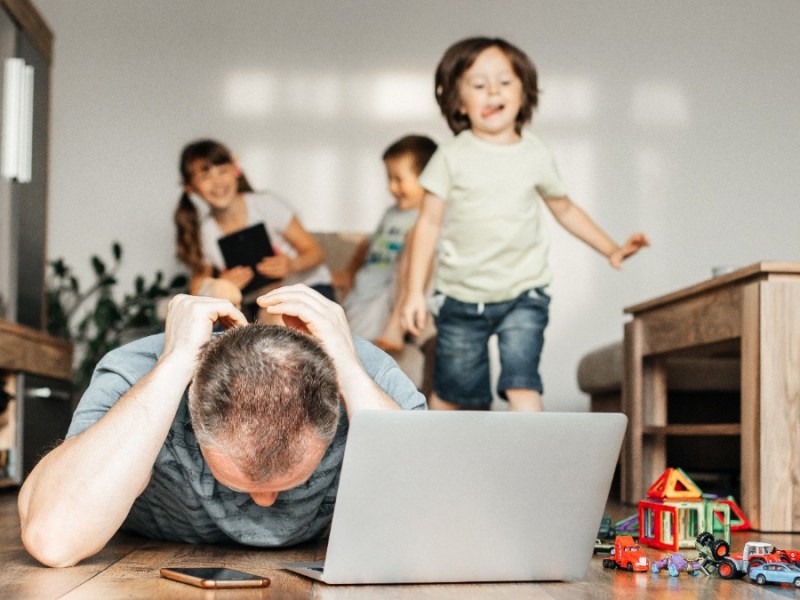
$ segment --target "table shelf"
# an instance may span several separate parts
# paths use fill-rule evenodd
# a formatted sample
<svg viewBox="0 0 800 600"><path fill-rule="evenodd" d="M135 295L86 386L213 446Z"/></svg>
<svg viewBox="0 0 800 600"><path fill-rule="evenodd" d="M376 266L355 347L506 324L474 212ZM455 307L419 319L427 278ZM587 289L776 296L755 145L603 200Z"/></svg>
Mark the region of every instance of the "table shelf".
<svg viewBox="0 0 800 600"><path fill-rule="evenodd" d="M741 435L741 425L737 423L726 423L722 424L670 424L662 426L645 426L642 431L643 435L648 436L656 436L660 435L669 436L737 436Z"/></svg>

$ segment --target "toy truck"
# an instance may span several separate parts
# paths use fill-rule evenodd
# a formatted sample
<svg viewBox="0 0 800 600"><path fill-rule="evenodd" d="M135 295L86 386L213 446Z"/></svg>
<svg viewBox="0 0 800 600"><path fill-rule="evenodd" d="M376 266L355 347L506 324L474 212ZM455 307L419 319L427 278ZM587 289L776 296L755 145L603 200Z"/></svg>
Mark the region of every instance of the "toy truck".
<svg viewBox="0 0 800 600"><path fill-rule="evenodd" d="M723 558L719 564L717 573L724 579L731 579L744 576L749 573L750 568L768 563L788 562L786 555L780 551L776 551L771 545L763 542L751 542L746 543L742 552L731 554Z"/></svg>
<svg viewBox="0 0 800 600"><path fill-rule="evenodd" d="M700 569L707 575L711 575L717 571L722 561L729 553L729 545L724 539L715 539L711 533L707 532L702 532L696 537L695 546L699 554Z"/></svg>
<svg viewBox="0 0 800 600"><path fill-rule="evenodd" d="M639 546L635 543L632 536L624 535L616 536L614 549L611 558L603 559L603 566L606 568L617 568L640 572L649 570L649 562L646 556Z"/></svg>

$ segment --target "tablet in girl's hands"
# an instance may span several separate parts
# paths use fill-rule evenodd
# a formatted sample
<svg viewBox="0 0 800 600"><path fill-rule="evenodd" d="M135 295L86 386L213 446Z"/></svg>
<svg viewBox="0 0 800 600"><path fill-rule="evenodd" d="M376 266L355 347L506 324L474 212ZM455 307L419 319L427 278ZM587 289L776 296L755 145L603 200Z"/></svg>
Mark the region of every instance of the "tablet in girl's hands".
<svg viewBox="0 0 800 600"><path fill-rule="evenodd" d="M264 257L271 256L275 254L264 223L258 223L222 237L217 241L228 269L237 266L250 266L254 272L254 279L241 291L245 294L260 289L278 280L264 277L256 272L256 266Z"/></svg>

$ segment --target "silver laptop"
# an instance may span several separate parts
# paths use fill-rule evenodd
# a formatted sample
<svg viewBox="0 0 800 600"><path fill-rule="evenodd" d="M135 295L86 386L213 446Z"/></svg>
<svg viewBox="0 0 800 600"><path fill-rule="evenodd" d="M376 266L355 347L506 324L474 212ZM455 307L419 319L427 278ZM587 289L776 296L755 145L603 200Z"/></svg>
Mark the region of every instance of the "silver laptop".
<svg viewBox="0 0 800 600"><path fill-rule="evenodd" d="M627 422L625 415L613 413L411 412L407 411L359 411L351 421L326 555L324 563L283 563L282 567L330 584L349 584L579 580L586 574Z"/></svg>

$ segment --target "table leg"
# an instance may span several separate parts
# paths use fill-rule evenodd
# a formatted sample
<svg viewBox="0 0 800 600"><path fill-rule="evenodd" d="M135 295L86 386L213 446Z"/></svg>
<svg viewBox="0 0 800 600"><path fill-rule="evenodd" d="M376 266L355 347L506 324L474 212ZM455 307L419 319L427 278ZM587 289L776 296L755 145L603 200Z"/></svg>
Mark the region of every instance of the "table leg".
<svg viewBox="0 0 800 600"><path fill-rule="evenodd" d="M742 419L743 489L746 481L750 489L745 496L746 506L755 511L756 517L747 516L756 521L755 526L764 531L800 531L800 314L797 309L800 305L800 284L792 281L762 281L758 287L759 331L756 344L751 340L742 343L743 364L758 365L757 385L754 381L753 368L743 369L743 406L748 405L747 416L743 407ZM755 445L761 452L751 453ZM752 456L757 457L757 464L753 464ZM745 399L745 384L749 395ZM756 346L757 356L751 355ZM747 364L744 354L747 350Z"/></svg>
<svg viewBox="0 0 800 600"><path fill-rule="evenodd" d="M642 386L643 393L642 400L643 426L667 426L667 383L665 359L661 357L645 357L643 361ZM646 491L662 474L667 467L667 437L664 433L643 435L642 444L642 485L639 499L646 497Z"/></svg>
<svg viewBox="0 0 800 600"><path fill-rule="evenodd" d="M745 514L756 529L761 528L760 456L760 425L759 388L760 302L759 283L743 287L742 304L742 327L740 345L741 384L740 399L741 411L740 420L741 430L740 451L741 455L740 474L740 503Z"/></svg>

